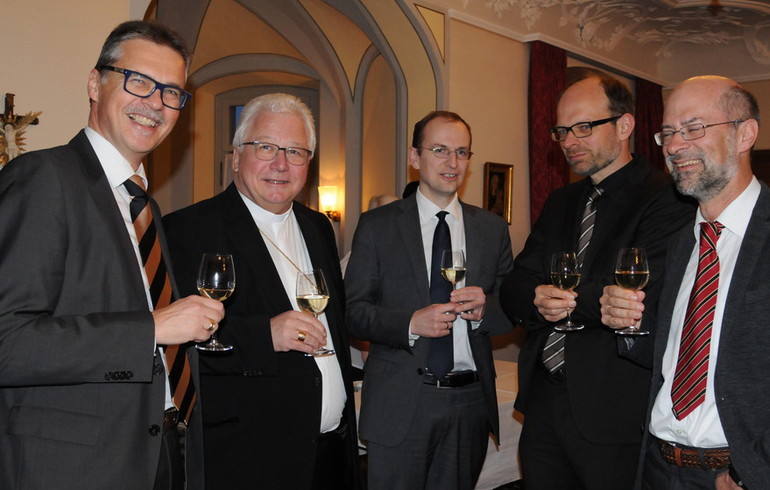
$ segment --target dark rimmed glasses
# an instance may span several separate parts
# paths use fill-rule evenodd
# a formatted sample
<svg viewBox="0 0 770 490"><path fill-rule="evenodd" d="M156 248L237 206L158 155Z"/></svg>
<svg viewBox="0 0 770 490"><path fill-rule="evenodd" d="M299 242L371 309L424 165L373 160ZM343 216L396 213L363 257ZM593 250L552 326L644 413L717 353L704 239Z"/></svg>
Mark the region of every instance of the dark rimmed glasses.
<svg viewBox="0 0 770 490"><path fill-rule="evenodd" d="M284 152L286 160L289 164L296 166L302 166L307 164L313 155L312 151L308 149L299 147L281 147L275 144L256 141L240 143L238 146L242 146L247 145L252 146L255 157L260 160L269 161L275 159L280 150Z"/></svg>
<svg viewBox="0 0 770 490"><path fill-rule="evenodd" d="M592 121L576 123L569 127L563 126L557 126L550 129L550 134L553 141L558 142L565 141L570 130L576 138L586 138L592 134L592 128L611 122L615 121L622 116L614 116L608 118Z"/></svg>
<svg viewBox="0 0 770 490"><path fill-rule="evenodd" d="M705 129L716 126L730 124L738 124L746 121L743 119L737 119L735 120L710 124L704 124L700 123L688 125L676 130L669 129L663 130L654 134L654 139L659 146L667 146L672 140L674 135L679 133L684 141L690 141L699 139L705 136Z"/></svg>
<svg viewBox="0 0 770 490"><path fill-rule="evenodd" d="M124 78L123 89L130 94L142 98L149 98L156 90L160 90L162 104L170 109L181 110L192 95L192 94L175 85L169 85L159 82L144 74L131 70L116 67L109 65L100 65L95 68L98 70L108 70L123 74Z"/></svg>

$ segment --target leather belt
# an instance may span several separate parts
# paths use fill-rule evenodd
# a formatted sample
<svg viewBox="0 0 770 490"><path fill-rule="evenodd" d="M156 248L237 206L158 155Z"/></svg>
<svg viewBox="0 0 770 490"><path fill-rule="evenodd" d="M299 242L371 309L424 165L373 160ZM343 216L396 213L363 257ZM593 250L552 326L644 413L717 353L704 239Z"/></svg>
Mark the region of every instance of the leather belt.
<svg viewBox="0 0 770 490"><path fill-rule="evenodd" d="M457 388L466 386L475 382L479 381L479 376L477 371L465 371L461 372L451 372L440 379L436 378L433 374L429 373L425 374L424 384L435 386L438 388Z"/></svg>
<svg viewBox="0 0 770 490"><path fill-rule="evenodd" d="M694 448L673 444L656 438L663 459L668 463L682 468L711 469L722 469L727 467L730 463L730 451L729 447L722 448L704 449Z"/></svg>
<svg viewBox="0 0 770 490"><path fill-rule="evenodd" d="M165 433L177 426L179 418L179 411L175 408L169 408L164 412L163 433Z"/></svg>

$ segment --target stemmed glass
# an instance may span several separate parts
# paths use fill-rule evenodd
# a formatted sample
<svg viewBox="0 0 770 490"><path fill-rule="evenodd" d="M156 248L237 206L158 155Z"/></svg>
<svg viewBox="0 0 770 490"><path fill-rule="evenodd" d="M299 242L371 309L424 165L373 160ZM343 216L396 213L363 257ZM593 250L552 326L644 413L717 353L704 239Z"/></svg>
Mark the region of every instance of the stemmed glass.
<svg viewBox="0 0 770 490"><path fill-rule="evenodd" d="M197 288L201 296L220 301L225 301L235 290L235 273L232 254L215 252L213 253L204 253L201 260L197 281ZM217 333L213 333L208 341L203 344L195 344L198 350L219 352L232 350L233 346L221 343L217 337Z"/></svg>
<svg viewBox="0 0 770 490"><path fill-rule="evenodd" d="M444 279L452 284L454 288L457 284L463 280L466 274L466 267L464 254L462 250L444 250L442 254L441 267L441 274Z"/></svg>
<svg viewBox="0 0 770 490"><path fill-rule="evenodd" d="M576 252L555 252L551 257L550 270L551 281L553 285L562 290L572 290L578 286L581 276L581 271ZM570 309L566 308L567 320L554 326L555 331L566 332L584 329L584 325L573 322L571 319Z"/></svg>
<svg viewBox="0 0 770 490"><path fill-rule="evenodd" d="M621 248L618 254L615 271L615 280L617 285L622 288L636 291L642 289L647 285L649 278L649 266L644 248ZM648 335L650 332L646 330L641 330L634 326L629 326L623 329L616 330L615 333L619 335Z"/></svg>
<svg viewBox="0 0 770 490"><path fill-rule="evenodd" d="M296 298L298 306L302 311L312 313L316 319L325 310L330 298L328 287L322 269L313 269L315 270L298 273L296 287ZM308 356L321 357L335 354L334 350L323 347L318 349L311 354L305 354Z"/></svg>

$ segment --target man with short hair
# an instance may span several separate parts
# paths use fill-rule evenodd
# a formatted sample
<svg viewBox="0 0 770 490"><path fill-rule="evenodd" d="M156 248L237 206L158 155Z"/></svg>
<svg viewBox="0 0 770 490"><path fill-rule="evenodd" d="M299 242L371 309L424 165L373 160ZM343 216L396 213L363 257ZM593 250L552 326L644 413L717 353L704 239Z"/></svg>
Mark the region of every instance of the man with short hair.
<svg viewBox="0 0 770 490"><path fill-rule="evenodd" d="M344 291L333 230L326 216L294 201L305 185L316 142L314 122L308 107L296 97L286 94L266 94L245 104L234 136L233 183L220 194L166 216L165 221L176 272L183 290L194 292L199 259L204 252L218 251L232 254L236 272L236 290L225 303L227 318L222 324L221 341L234 347L230 352L201 353L201 386L206 403L203 413L207 488L244 489L248 488L333 490L356 489L359 485L354 399L344 313ZM299 273L320 268L329 288L328 306L317 317L300 309L295 290ZM323 347L336 351L334 355L312 356Z"/></svg>
<svg viewBox="0 0 770 490"><path fill-rule="evenodd" d="M171 303L173 278L168 276L168 258L158 206L146 193L147 177L141 160L167 137L190 95L184 89L190 57L180 36L155 22L130 21L115 27L105 42L95 68L89 74L87 87L90 103L88 126L65 146L24 154L9 163L0 176L0 268L5 278L0 284L0 434L0 487L11 489L44 488L183 489L187 466L187 488L203 488L200 414L197 402L197 354L186 342L206 340L224 315L220 303L194 295ZM189 423L185 464L179 445L177 421Z"/></svg>
<svg viewBox="0 0 770 490"><path fill-rule="evenodd" d="M493 294L513 264L507 224L498 216L460 201L457 192L463 183L471 155L471 128L458 114L446 111L434 111L416 123L408 161L420 173L419 186L415 194L363 214L356 230L346 277L348 321L352 336L372 342L365 367L360 420L361 435L368 445L368 489L472 489L483 466L490 431L499 436L494 367L489 335L506 333L511 327ZM444 251L463 251L467 260L467 276L456 276L456 290L441 274L441 256Z"/></svg>
<svg viewBox="0 0 770 490"><path fill-rule="evenodd" d="M648 339L639 339L634 349L619 356L619 336L601 324L598 299L604 285L613 280L617 253L623 247L643 247L646 251L652 278L646 289L650 302L658 300L666 243L671 233L683 226L693 207L682 202L665 172L653 168L641 157L631 154L629 142L635 125L632 95L620 81L598 70L587 70L582 78L569 85L557 103L556 126L550 131L554 141L558 142L571 169L586 178L552 192L501 290L501 302L510 319L528 330L527 340L519 356L519 393L514 407L525 415L520 444L522 470L528 490L577 488L618 490L631 487L638 457L651 359ZM575 291L558 289L550 280L550 260L553 253L574 250L581 265L581 280ZM554 328L570 311L573 322L583 325L582 331L558 332Z"/></svg>
<svg viewBox="0 0 770 490"><path fill-rule="evenodd" d="M770 483L770 434L767 429L770 407L768 378L770 334L766 326L770 296L770 264L770 190L752 174L750 155L758 134L760 115L755 96L731 79L714 76L701 76L686 80L677 86L666 102L661 131L655 135L679 191L698 200L699 206L693 221L673 237L668 253L663 292L658 306L652 382L645 428L644 458L639 477L645 489L763 489ZM645 291L633 292L609 285L602 296L602 322L613 328L647 321L651 306Z"/></svg>

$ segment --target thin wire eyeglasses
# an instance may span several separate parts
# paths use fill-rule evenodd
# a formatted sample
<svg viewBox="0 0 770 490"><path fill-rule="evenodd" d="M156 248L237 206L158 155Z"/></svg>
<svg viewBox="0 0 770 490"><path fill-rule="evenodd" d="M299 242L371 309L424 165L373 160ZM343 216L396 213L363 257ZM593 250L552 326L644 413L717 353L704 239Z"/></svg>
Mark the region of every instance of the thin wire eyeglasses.
<svg viewBox="0 0 770 490"><path fill-rule="evenodd" d="M181 110L192 95L192 94L175 85L168 85L157 81L148 76L138 72L126 69L119 68L109 65L100 65L95 68L98 70L110 70L124 75L124 82L123 87L126 92L132 95L142 98L149 98L156 90L160 89L161 99L162 104L170 109Z"/></svg>
<svg viewBox="0 0 770 490"><path fill-rule="evenodd" d="M553 141L558 142L565 141L570 130L576 138L586 138L592 134L592 128L598 126L599 126L616 120L623 116L615 116L607 118L593 121L575 123L570 127L562 126L557 126L550 129L550 134Z"/></svg>
<svg viewBox="0 0 770 490"><path fill-rule="evenodd" d="M275 144L256 141L240 143L238 146L251 145L254 149L254 154L257 159L265 161L273 160L278 154L280 150L284 151L286 161L290 164L296 166L302 166L308 163L313 154L312 150L298 147L281 147Z"/></svg>
<svg viewBox="0 0 770 490"><path fill-rule="evenodd" d="M705 125L701 123L684 126L677 130L664 130L654 134L654 139L659 146L665 146L671 143L674 135L679 133L684 141L690 141L699 139L705 136L705 129L716 126L730 124L738 124L746 121L744 119L737 119L735 120Z"/></svg>
<svg viewBox="0 0 770 490"><path fill-rule="evenodd" d="M451 150L445 147L441 146L431 148L421 147L419 148L425 150L432 152L434 156L440 159L447 159L451 153L455 153L457 160L469 160L474 153L469 150L464 148L460 148L455 150Z"/></svg>

